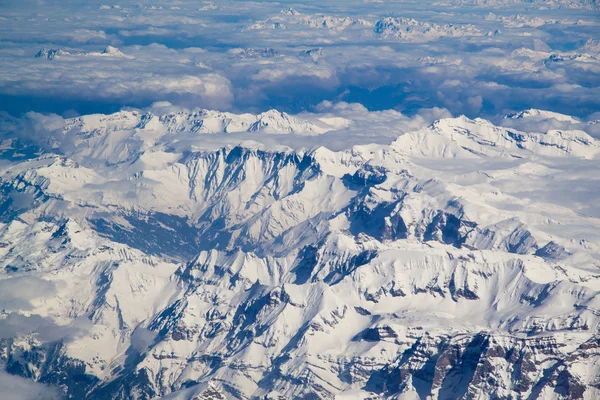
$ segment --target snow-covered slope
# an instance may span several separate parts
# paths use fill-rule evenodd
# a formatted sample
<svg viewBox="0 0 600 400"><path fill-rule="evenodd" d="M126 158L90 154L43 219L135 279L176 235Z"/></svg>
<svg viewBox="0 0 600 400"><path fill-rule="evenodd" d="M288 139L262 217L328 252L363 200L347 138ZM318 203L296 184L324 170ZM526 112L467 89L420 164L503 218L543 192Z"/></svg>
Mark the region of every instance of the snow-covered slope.
<svg viewBox="0 0 600 400"><path fill-rule="evenodd" d="M327 128L280 112L237 115L212 111L152 113L125 111L115 114L82 116L54 129L46 153L2 164L0 188L0 288L24 288L1 296L3 325L13 329L0 340L2 362L9 373L57 386L71 398L143 399L262 398L469 398L598 399L600 368L600 215L597 208L600 160L598 141L580 131L522 132L463 117L442 119L427 128L402 135L390 145L367 145L337 152L321 147L311 151L271 150L255 145L227 146L213 151L195 150L192 139L201 134L246 131L307 134L322 133ZM32 284L45 289L24 298Z"/></svg>
<svg viewBox="0 0 600 400"><path fill-rule="evenodd" d="M447 118L436 122L426 129L401 136L392 146L400 152L431 157L467 157L477 158L483 155L492 156L522 157L526 154L532 155L563 156L570 155L583 158L593 159L600 154L600 147L592 137L583 131L573 130L566 131L552 130L545 133L525 133L510 129L495 126L486 120L480 119L470 120L463 116L458 118ZM525 118L530 117L526 114L515 118ZM557 119L561 114L557 116L542 117Z"/></svg>
<svg viewBox="0 0 600 400"><path fill-rule="evenodd" d="M207 110L201 110L193 112L171 112L158 115L133 111L124 111L109 115L90 115L67 120L64 131L79 130L79 133L91 135L96 134L102 134L106 131L117 131L123 129L148 129L166 133L188 132L195 133L226 133L261 130L270 133L318 134L328 131L309 122L275 110L271 110L257 115L249 114L236 114Z"/></svg>
<svg viewBox="0 0 600 400"><path fill-rule="evenodd" d="M321 120L309 121L274 110L258 114L237 114L208 110L164 112L157 113L134 111L123 111L108 115L94 114L65 120L60 128L53 127L50 146L68 150L70 157L79 162L84 160L91 165L94 161L115 164L132 161L138 158L160 150L199 140L198 135L225 133L256 132L272 134L318 135L339 128L335 124L331 125ZM187 147L181 151L189 151Z"/></svg>
<svg viewBox="0 0 600 400"><path fill-rule="evenodd" d="M534 109L531 109L523 111L506 115L504 119L554 119L558 121L575 123L579 122L577 119L571 116L549 111Z"/></svg>

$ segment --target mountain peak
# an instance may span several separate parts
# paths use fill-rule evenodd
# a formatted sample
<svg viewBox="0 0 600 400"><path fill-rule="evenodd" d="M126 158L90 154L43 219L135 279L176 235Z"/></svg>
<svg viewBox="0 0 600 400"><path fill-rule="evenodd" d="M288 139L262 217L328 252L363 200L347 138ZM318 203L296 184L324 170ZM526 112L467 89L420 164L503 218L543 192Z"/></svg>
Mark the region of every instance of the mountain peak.
<svg viewBox="0 0 600 400"><path fill-rule="evenodd" d="M50 60L63 56L71 54L67 52L60 49L51 49L43 48L36 53L35 57L38 58L42 58Z"/></svg>
<svg viewBox="0 0 600 400"><path fill-rule="evenodd" d="M529 118L534 119L554 119L558 121L576 123L580 123L580 121L574 117L550 111L541 110L537 109L530 109L522 111L508 114L503 118L508 119L525 119Z"/></svg>
<svg viewBox="0 0 600 400"><path fill-rule="evenodd" d="M248 131L263 131L269 133L289 133L312 134L318 134L326 132L328 129L321 128L309 122L293 117L286 113L275 110L270 110L257 115L257 121L251 125Z"/></svg>
<svg viewBox="0 0 600 400"><path fill-rule="evenodd" d="M501 156L522 157L524 152L532 153L543 156L565 156L569 155L585 158L595 158L600 152L600 147L592 137L582 131L563 131L551 130L545 133L532 133L520 132L513 129L495 126L490 122L482 118L470 119L463 115L456 118L445 118L434 122L429 128L416 132L411 132L399 137L393 144L394 149L403 153L442 157L462 157L471 158L475 156ZM543 113L532 113L523 115L548 115Z"/></svg>
<svg viewBox="0 0 600 400"><path fill-rule="evenodd" d="M119 56L124 54L117 48L112 46L111 46L107 46L102 52L102 54L114 56Z"/></svg>
<svg viewBox="0 0 600 400"><path fill-rule="evenodd" d="M288 15L295 16L301 15L301 13L300 13L293 8L291 7L290 7L283 9L280 13L284 15Z"/></svg>

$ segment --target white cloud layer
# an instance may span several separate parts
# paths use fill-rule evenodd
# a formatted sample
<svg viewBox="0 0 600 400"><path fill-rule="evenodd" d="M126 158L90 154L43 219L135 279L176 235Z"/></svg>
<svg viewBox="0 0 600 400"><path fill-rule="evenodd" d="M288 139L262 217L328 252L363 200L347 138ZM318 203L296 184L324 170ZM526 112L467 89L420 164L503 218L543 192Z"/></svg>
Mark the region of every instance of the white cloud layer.
<svg viewBox="0 0 600 400"><path fill-rule="evenodd" d="M453 114L493 117L528 108L548 109L585 118L600 109L597 93L600 83L600 49L596 32L600 27L589 2L558 2L521 6L501 7L499 2L467 7L406 2L288 3L222 1L210 8L191 1L178 1L176 6L151 1L140 5L130 0L99 8L84 2L73 2L66 6L50 2L17 2L13 0L0 5L0 36L0 109L16 114L31 111L66 113L113 112L124 106L146 107L162 99L178 105L242 111L264 111L271 108L292 112L312 110L323 101L361 103L371 110L397 109L406 114L416 114L420 108L446 108ZM32 57L43 48L57 50L53 59ZM566 12L557 6L579 6ZM109 45L119 50L103 53Z"/></svg>
<svg viewBox="0 0 600 400"><path fill-rule="evenodd" d="M0 392L2 395L3 400L58 400L62 398L60 391L58 389L17 376L9 374L3 371L0 371Z"/></svg>

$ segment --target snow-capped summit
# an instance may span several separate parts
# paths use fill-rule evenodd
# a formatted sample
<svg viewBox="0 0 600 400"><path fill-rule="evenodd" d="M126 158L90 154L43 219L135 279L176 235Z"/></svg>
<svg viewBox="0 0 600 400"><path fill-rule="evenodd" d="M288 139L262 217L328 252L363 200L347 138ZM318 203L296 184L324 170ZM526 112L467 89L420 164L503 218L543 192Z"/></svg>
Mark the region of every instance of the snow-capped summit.
<svg viewBox="0 0 600 400"><path fill-rule="evenodd" d="M65 120L58 137L62 137L74 148L72 156L78 161L85 156L93 160L114 163L120 163L137 157L140 152L155 146L169 146L184 138L188 141L200 140L196 135L211 134L225 134L249 132L272 134L318 135L340 127L335 124L331 124L315 119L315 121L304 120L273 109L260 114L237 114L208 110L157 113L136 111L123 111L108 115L94 114Z"/></svg>
<svg viewBox="0 0 600 400"><path fill-rule="evenodd" d="M103 57L113 57L134 58L123 53L117 48L112 46L107 46L104 50L100 51L86 52L78 52L72 53L59 49L42 49L34 56L37 58L42 58L50 60L63 56L84 57L102 56Z"/></svg>
<svg viewBox="0 0 600 400"><path fill-rule="evenodd" d="M400 137L394 142L393 147L402 153L433 157L462 157L466 158L498 156L522 157L525 153L548 156L564 156L568 155L591 159L600 154L600 146L594 138L582 131L571 131L551 130L545 133L527 133L508 128L498 127L487 121L479 118L472 120L464 116L457 118L446 118L435 122L428 128L415 132L408 133Z"/></svg>
<svg viewBox="0 0 600 400"><path fill-rule="evenodd" d="M481 36L485 34L472 25L459 25L449 24L441 25L433 23L420 21L412 18L402 17L398 18L392 17L385 17L377 21L375 25L375 33L385 39L393 38L417 42L423 42L437 39L443 37Z"/></svg>
<svg viewBox="0 0 600 400"><path fill-rule="evenodd" d="M318 134L325 133L327 129L319 127L314 124L291 116L286 113L275 110L270 110L257 116L257 121L252 124L248 129L248 131L263 131L267 133L287 133L310 134Z"/></svg>
<svg viewBox="0 0 600 400"><path fill-rule="evenodd" d="M297 25L301 25L317 29L326 29L335 32L339 32L349 28L354 28L359 29L373 26L372 22L365 19L346 16L339 16L320 14L302 14L290 8L281 11L279 15L272 16L264 20L256 22L245 29L249 30L272 29L285 29L289 26Z"/></svg>
<svg viewBox="0 0 600 400"><path fill-rule="evenodd" d="M61 57L62 56L69 55L70 53L62 50L60 49L51 49L43 48L36 53L35 57L38 58L42 58L50 60Z"/></svg>
<svg viewBox="0 0 600 400"><path fill-rule="evenodd" d="M542 110L533 109L526 110L514 113L508 114L503 118L508 119L524 119L528 118L537 119L554 119L558 121L576 123L580 123L580 121L574 117L554 112Z"/></svg>
<svg viewBox="0 0 600 400"><path fill-rule="evenodd" d="M117 48L112 46L107 46L102 52L103 55L117 56L121 56L125 55Z"/></svg>
<svg viewBox="0 0 600 400"><path fill-rule="evenodd" d="M281 56L279 52L275 49L271 48L249 48L245 49L235 49L230 52L237 58L276 58Z"/></svg>
<svg viewBox="0 0 600 400"><path fill-rule="evenodd" d="M317 60L325 55L323 48L319 47L320 48L316 48L305 50L300 52L300 55L305 56L311 57L314 61L319 61Z"/></svg>
<svg viewBox="0 0 600 400"><path fill-rule="evenodd" d="M136 111L123 111L108 115L90 115L65 120L64 132L78 131L78 136L87 138L99 135L103 136L112 132L119 132L120 137L126 130L150 130L172 134L182 132L214 134L220 133L251 132L311 134L323 133L328 130L308 121L297 118L276 110L271 110L257 115L249 114L237 114L208 110L200 110L192 112L169 112L158 115Z"/></svg>
<svg viewBox="0 0 600 400"><path fill-rule="evenodd" d="M300 13L291 7L287 7L289 8L283 9L279 12L284 15L288 15L295 16L301 15L301 13Z"/></svg>
<svg viewBox="0 0 600 400"><path fill-rule="evenodd" d="M198 9L200 10L198 11L208 11L217 10L219 7L213 2L207 1L203 1L204 5Z"/></svg>

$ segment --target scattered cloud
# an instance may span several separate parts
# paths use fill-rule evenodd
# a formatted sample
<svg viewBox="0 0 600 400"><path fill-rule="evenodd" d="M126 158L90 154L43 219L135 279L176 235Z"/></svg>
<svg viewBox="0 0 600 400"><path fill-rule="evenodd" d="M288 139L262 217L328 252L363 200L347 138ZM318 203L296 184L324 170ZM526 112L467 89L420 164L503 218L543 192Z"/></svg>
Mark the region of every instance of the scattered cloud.
<svg viewBox="0 0 600 400"><path fill-rule="evenodd" d="M600 101L596 93L600 84L600 57L595 34L599 24L586 8L571 10L568 15L556 9L536 9L536 13L515 13L486 4L462 8L410 3L352 1L343 6L334 3L300 4L288 9L277 3L224 1L215 6L180 0L176 6L142 5L125 0L114 7L92 9L79 3L60 8L54 3L36 4L35 10L8 2L0 7L0 15L5 19L0 29L4 40L0 48L0 101L12 115L27 112L81 113L115 111L125 106L146 107L163 99L183 107L206 107L237 111L264 111L273 107L288 112L310 111L323 101L361 103L371 110L395 109L410 115L422 108L445 108L456 115L492 117L527 108L546 109L584 117L600 109ZM110 46L118 48L122 57L90 57ZM52 59L34 59L34 55L44 48L63 52Z"/></svg>
<svg viewBox="0 0 600 400"><path fill-rule="evenodd" d="M0 307L5 310L28 310L32 308L31 301L42 298L53 296L56 292L56 287L55 283L50 281L31 276L24 275L11 277L6 279L0 280Z"/></svg>
<svg viewBox="0 0 600 400"><path fill-rule="evenodd" d="M63 398L62 394L58 389L39 383L35 382L32 380L9 374L3 371L0 371L0 391L4 400L58 400Z"/></svg>
<svg viewBox="0 0 600 400"><path fill-rule="evenodd" d="M156 336L156 332L151 331L147 329L141 327L137 327L132 334L130 339L131 343L131 347L135 350L140 353L144 352L154 341Z"/></svg>
<svg viewBox="0 0 600 400"><path fill-rule="evenodd" d="M0 309L4 310L0 322L0 339L6 339L24 335L35 334L36 338L44 342L53 342L59 340L67 340L71 337L86 329L86 321L76 320L75 324L63 325L56 324L52 318L35 314L31 314L27 311L34 309L34 303L43 301L56 295L57 291L56 283L30 275L16 275L0 280Z"/></svg>

